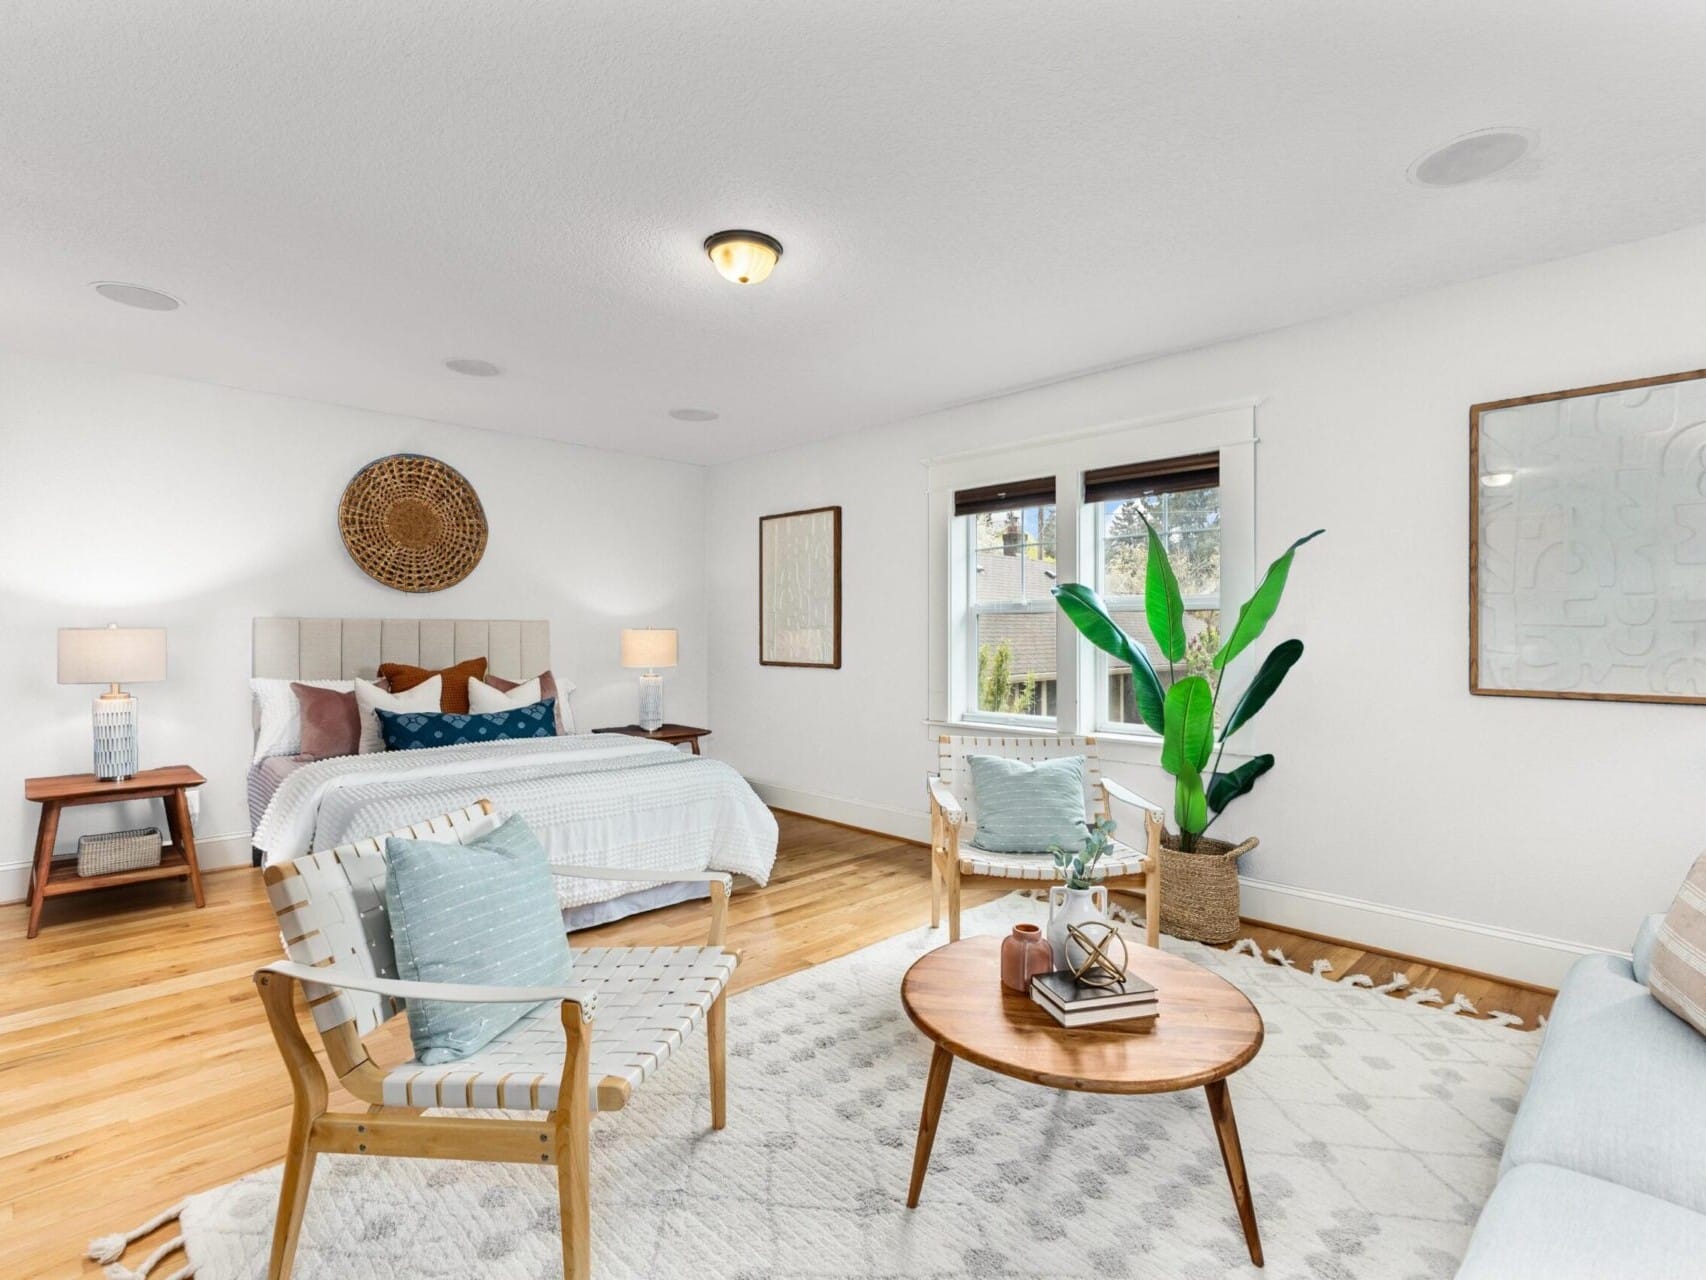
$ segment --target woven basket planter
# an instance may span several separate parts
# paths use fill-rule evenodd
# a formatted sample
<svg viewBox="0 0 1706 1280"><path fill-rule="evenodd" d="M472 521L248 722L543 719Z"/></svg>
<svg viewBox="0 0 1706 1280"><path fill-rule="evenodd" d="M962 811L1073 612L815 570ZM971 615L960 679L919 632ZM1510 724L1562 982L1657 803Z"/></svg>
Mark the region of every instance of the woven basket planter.
<svg viewBox="0 0 1706 1280"><path fill-rule="evenodd" d="M1171 846L1169 834L1161 844L1161 931L1176 937L1210 943L1225 943L1238 937L1240 921L1240 901L1237 860L1259 844L1253 837L1238 845L1200 836L1195 852L1183 852Z"/></svg>

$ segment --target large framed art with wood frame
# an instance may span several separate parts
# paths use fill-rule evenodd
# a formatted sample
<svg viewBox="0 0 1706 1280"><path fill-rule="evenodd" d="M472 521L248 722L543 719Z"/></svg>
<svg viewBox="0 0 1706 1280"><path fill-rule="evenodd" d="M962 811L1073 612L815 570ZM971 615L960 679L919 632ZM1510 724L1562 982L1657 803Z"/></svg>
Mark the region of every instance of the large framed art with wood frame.
<svg viewBox="0 0 1706 1280"><path fill-rule="evenodd" d="M842 596L841 583L841 507L826 506L761 517L759 523L759 658L761 665L839 669L841 663Z"/></svg>
<svg viewBox="0 0 1706 1280"><path fill-rule="evenodd" d="M1477 404L1470 408L1469 692L1478 695L1666 703L1706 704L1706 373L1705 369Z"/></svg>

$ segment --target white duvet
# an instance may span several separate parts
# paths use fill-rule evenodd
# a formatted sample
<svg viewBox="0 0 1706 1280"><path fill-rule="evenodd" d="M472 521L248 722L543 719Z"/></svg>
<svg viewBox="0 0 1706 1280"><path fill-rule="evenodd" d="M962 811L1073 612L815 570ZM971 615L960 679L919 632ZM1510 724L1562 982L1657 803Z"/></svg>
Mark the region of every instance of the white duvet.
<svg viewBox="0 0 1706 1280"><path fill-rule="evenodd" d="M273 862L398 828L488 798L503 812L521 814L536 831L555 865L634 868L634 881L559 880L560 905L567 908L618 897L655 882L645 872L721 870L767 882L778 845L775 819L739 774L722 762L686 755L669 745L611 735L571 735L338 758L305 765L282 782L256 828L253 843Z"/></svg>

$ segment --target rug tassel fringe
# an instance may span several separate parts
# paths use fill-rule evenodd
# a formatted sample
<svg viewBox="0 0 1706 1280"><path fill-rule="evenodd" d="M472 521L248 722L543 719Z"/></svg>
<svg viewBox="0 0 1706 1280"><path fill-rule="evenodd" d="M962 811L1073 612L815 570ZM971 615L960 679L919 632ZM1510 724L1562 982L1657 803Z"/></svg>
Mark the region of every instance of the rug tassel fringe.
<svg viewBox="0 0 1706 1280"><path fill-rule="evenodd" d="M1253 938L1246 937L1239 940L1232 949L1234 953L1243 954L1259 961L1264 959L1263 955L1259 946Z"/></svg>
<svg viewBox="0 0 1706 1280"><path fill-rule="evenodd" d="M1442 1012L1453 1013L1465 1012L1479 1016L1479 1011L1462 993L1454 993L1452 1000L1443 1007Z"/></svg>
<svg viewBox="0 0 1706 1280"><path fill-rule="evenodd" d="M1311 971L1313 977L1324 978L1333 971L1333 966L1324 958L1319 958L1312 962Z"/></svg>
<svg viewBox="0 0 1706 1280"><path fill-rule="evenodd" d="M104 1265L106 1280L145 1280L166 1257L186 1247L184 1237L180 1235L162 1244L144 1259L138 1271L124 1266L120 1260L127 1247L135 1241L178 1219L186 1206L186 1201L167 1209L128 1233L116 1233L98 1237L91 1241L86 1252L88 1259ZM188 1280L196 1274L196 1267L191 1264L166 1277L165 1280Z"/></svg>
<svg viewBox="0 0 1706 1280"><path fill-rule="evenodd" d="M1435 988L1420 988L1409 993L1404 998L1408 1003L1419 1004L1442 1004L1442 998L1440 992Z"/></svg>
<svg viewBox="0 0 1706 1280"><path fill-rule="evenodd" d="M1521 1017L1508 1012L1494 1010L1487 1015L1488 1019L1500 1025L1514 1027L1521 1027L1524 1021Z"/></svg>

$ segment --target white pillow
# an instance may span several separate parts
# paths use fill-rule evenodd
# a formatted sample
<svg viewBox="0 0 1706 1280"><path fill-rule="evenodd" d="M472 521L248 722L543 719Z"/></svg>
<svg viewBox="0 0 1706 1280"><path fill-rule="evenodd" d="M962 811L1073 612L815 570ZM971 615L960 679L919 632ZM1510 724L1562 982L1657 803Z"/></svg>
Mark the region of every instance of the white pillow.
<svg viewBox="0 0 1706 1280"><path fill-rule="evenodd" d="M361 725L360 754L383 752L386 748L376 710L438 712L441 708L442 676L435 675L422 683L402 693L391 693L380 689L376 684L357 678L354 685Z"/></svg>
<svg viewBox="0 0 1706 1280"><path fill-rule="evenodd" d="M529 706L542 700L542 685L539 677L535 677L518 685L508 692L501 691L478 679L470 679L469 686L470 712L477 714L500 712L508 709Z"/></svg>
<svg viewBox="0 0 1706 1280"><path fill-rule="evenodd" d="M317 688L349 692L356 686L353 680L299 680L264 678L253 678L249 681L258 715L252 763L258 764L268 757L298 755L301 751L301 718L299 701L290 686L297 683Z"/></svg>

